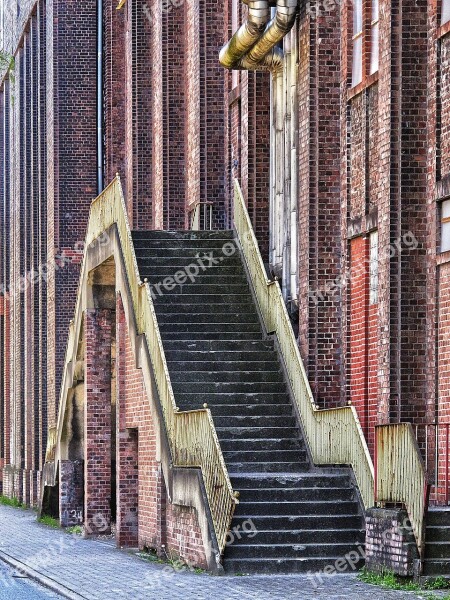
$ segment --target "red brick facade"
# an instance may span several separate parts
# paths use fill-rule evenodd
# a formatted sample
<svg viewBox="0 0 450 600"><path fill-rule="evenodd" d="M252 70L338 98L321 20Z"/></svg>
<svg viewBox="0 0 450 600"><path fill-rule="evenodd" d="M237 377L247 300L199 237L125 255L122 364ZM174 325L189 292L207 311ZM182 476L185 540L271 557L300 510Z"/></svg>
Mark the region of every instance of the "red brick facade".
<svg viewBox="0 0 450 600"><path fill-rule="evenodd" d="M211 202L213 228L232 227L233 178L239 178L265 261L269 262L272 110L269 72L224 71L217 62L220 48L247 15L247 6L239 0L167 2L128 0L120 11L108 0L103 1L102 90L98 90L97 20L99 3L88 0L28 0L17 15L16 2L5 2L5 50L15 56L14 71L1 73L0 100L0 468L0 491L35 505L49 428L56 423L68 328L74 310L89 204L98 191L99 165L106 183L121 173L130 225L135 229L188 229L193 208L200 202ZM299 51L295 67L297 100L292 108L298 127L290 146L282 151L295 162L294 177L285 186L298 190L294 226L298 238L296 295L289 305L316 402L321 408L354 403L372 453L375 424L408 420L417 425L419 441L424 447L427 425L450 423L450 288L450 252L440 253L441 202L450 196L450 26L440 24L440 6L434 2L406 0L401 9L389 0L380 1L378 70L370 72L370 2L364 1L362 81L352 88L353 40L352 2L311 2L301 6L293 32ZM100 511L110 523L109 510L116 510L119 544L164 548L186 557L199 552L201 538L195 512L169 504L156 446L152 417L144 398L142 374L133 363L122 308L118 305L115 355L107 341L115 335L114 309L108 317L86 313L86 437L85 512L89 521ZM438 438L440 469L435 501L445 501L441 475L447 462L445 427ZM117 381L100 381L104 373L90 367L91 360L116 361ZM96 477L118 487L117 506L92 477L88 460L97 461ZM80 479L80 474L69 462L61 475L61 491ZM102 417L95 406L97 390L114 386ZM66 511L79 510L80 496L71 505L63 492L60 499ZM373 233L378 235L375 272L370 240ZM97 126L102 125L100 163ZM97 346L105 347L105 356L98 357Z"/></svg>

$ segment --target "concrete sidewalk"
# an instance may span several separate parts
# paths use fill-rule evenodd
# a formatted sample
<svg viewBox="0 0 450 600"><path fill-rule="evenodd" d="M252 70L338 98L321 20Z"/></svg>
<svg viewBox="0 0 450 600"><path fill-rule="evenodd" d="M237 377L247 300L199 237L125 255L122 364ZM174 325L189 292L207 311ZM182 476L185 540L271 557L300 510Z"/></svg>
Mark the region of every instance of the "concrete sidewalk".
<svg viewBox="0 0 450 600"><path fill-rule="evenodd" d="M64 597L72 599L107 600L120 599L145 600L236 600L249 599L256 600L270 598L274 600L321 600L354 598L360 600L411 600L427 597L413 593L396 592L362 584L352 575L323 576L322 581L303 575L273 576L235 576L213 577L207 574L198 574L186 571L178 572L170 566L146 561L124 551L117 550L112 543L85 539L37 524L35 512L0 506L0 558ZM8 597L6 593L11 582L4 578L0 582L0 599Z"/></svg>

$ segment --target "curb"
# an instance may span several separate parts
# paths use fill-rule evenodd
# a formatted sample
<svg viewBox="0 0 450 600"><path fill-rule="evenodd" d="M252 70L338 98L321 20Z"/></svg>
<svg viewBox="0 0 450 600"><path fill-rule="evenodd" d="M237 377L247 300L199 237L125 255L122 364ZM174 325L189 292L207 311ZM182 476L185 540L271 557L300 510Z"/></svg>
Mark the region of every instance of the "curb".
<svg viewBox="0 0 450 600"><path fill-rule="evenodd" d="M54 580L42 574L25 564L8 555L4 551L0 551L0 559L11 567L24 574L37 583L69 600L88 600L85 596L81 595L66 587Z"/></svg>

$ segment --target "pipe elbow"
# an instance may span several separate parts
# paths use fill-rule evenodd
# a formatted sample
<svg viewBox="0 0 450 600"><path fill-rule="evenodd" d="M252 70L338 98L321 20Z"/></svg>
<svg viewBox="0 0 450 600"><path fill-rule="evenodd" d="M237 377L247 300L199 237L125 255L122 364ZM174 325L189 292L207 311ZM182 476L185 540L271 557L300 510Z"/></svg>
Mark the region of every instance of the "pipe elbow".
<svg viewBox="0 0 450 600"><path fill-rule="evenodd" d="M232 38L221 50L219 56L219 62L224 68L231 69L258 70L257 69L269 70L275 73L282 68L283 60L283 52L276 46L292 28L295 22L297 12L298 0L276 0L276 14L269 24L271 0L246 0L249 7L249 17Z"/></svg>
<svg viewBox="0 0 450 600"><path fill-rule="evenodd" d="M219 62L224 68L231 69L236 68L240 60L262 36L265 30L270 17L270 10L268 0L248 0L249 11L248 18L241 26L231 39L221 50L219 56Z"/></svg>

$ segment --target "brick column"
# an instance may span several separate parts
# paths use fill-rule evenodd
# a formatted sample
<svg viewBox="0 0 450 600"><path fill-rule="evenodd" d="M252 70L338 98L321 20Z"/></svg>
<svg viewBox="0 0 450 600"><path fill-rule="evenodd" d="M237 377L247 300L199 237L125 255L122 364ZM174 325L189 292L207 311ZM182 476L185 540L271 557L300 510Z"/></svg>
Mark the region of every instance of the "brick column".
<svg viewBox="0 0 450 600"><path fill-rule="evenodd" d="M123 429L123 423L124 417L121 417L120 422L117 443L118 458L117 467L117 488L118 492L117 503L117 518L116 541L119 547L138 547L138 511L139 489L138 464L138 429Z"/></svg>
<svg viewBox="0 0 450 600"><path fill-rule="evenodd" d="M126 377L126 343L127 327L122 304L119 297L117 304L116 317L117 321L116 334L116 371L117 393L117 516L116 539L117 547L138 547L138 514L139 492L138 449L138 430L127 428L126 399L127 382Z"/></svg>
<svg viewBox="0 0 450 600"><path fill-rule="evenodd" d="M85 433L86 437L85 446L85 524L87 532L92 534L109 533L111 522L111 358L112 310L104 310L88 309L85 313Z"/></svg>
<svg viewBox="0 0 450 600"><path fill-rule="evenodd" d="M83 461L78 461L62 460L59 465L60 471L59 500L59 505L60 523L62 527L68 527L82 524L83 520L83 476L84 466Z"/></svg>

